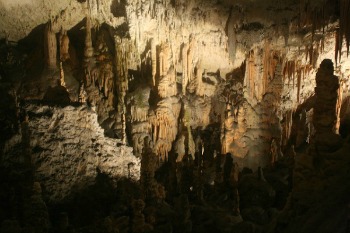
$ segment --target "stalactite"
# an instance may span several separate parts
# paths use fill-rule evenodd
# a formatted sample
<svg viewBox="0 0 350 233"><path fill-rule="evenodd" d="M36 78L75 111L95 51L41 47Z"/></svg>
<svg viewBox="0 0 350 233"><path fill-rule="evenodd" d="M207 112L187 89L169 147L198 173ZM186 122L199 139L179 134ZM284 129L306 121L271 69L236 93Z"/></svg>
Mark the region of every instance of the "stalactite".
<svg viewBox="0 0 350 233"><path fill-rule="evenodd" d="M168 152L171 150L173 141L175 140L177 134L178 124L178 120L180 113L181 105L177 97L174 96L163 99L159 102L158 102L155 114L149 117L149 121L152 126L153 130L153 140L155 143L155 150L156 154L160 156L163 160L167 158Z"/></svg>
<svg viewBox="0 0 350 233"><path fill-rule="evenodd" d="M160 79L158 86L158 93L161 98L164 98L174 96L177 94L176 74L174 68L172 68L174 67L170 68L166 75L162 76Z"/></svg>
<svg viewBox="0 0 350 233"><path fill-rule="evenodd" d="M161 51L163 54L162 69L163 76L167 74L170 67L170 64L172 60L172 56L170 48L169 43L166 42L161 44Z"/></svg>
<svg viewBox="0 0 350 233"><path fill-rule="evenodd" d="M284 81L287 77L288 79L288 85L290 85L291 78L292 80L292 84L291 84L293 89L294 89L296 85L297 89L297 103L301 102L300 101L300 95L302 83L306 76L308 76L312 69L313 69L313 65L309 64L302 64L300 60L296 61L285 61L284 64L284 68L283 73ZM295 78L297 79L295 84Z"/></svg>
<svg viewBox="0 0 350 233"><path fill-rule="evenodd" d="M159 56L159 67L160 75L161 77L165 75L164 72L164 63L163 65L164 59L164 55L163 51L160 51Z"/></svg>
<svg viewBox="0 0 350 233"><path fill-rule="evenodd" d="M64 62L65 61L70 58L69 51L69 38L66 31L61 30L60 37L60 60Z"/></svg>
<svg viewBox="0 0 350 233"><path fill-rule="evenodd" d="M274 78L276 67L277 67L279 54L270 48L270 42L266 41L263 49L255 48L249 52L246 64L246 73L244 83L247 89L247 94L251 99L255 99L260 102L267 91L269 82ZM262 52L262 58L260 55Z"/></svg>
<svg viewBox="0 0 350 233"><path fill-rule="evenodd" d="M131 106L131 117L132 122L140 122L147 121L148 117L148 107L145 111L145 109L140 107L139 105L135 104Z"/></svg>
<svg viewBox="0 0 350 233"><path fill-rule="evenodd" d="M161 98L164 98L173 96L177 94L176 74L175 71L174 66L172 63L172 56L170 48L169 43L162 43L160 47L159 58L160 69L160 74L158 86L158 93Z"/></svg>
<svg viewBox="0 0 350 233"><path fill-rule="evenodd" d="M292 61L290 69L291 69L290 72L291 76L290 77L292 80L293 88L294 90L294 80L295 76L296 66L295 67L296 63L295 61Z"/></svg>
<svg viewBox="0 0 350 233"><path fill-rule="evenodd" d="M86 21L86 28L85 43L85 47L84 54L86 58L90 58L92 57L94 53L92 44L91 33L91 21L90 16L87 16Z"/></svg>
<svg viewBox="0 0 350 233"><path fill-rule="evenodd" d="M112 96L113 94L114 87L113 82L114 77L112 65L110 63L106 63L104 66L103 79L103 83L101 86L103 87L104 95L105 97L109 97L110 93Z"/></svg>
<svg viewBox="0 0 350 233"><path fill-rule="evenodd" d="M186 94L186 90L189 79L188 81L188 70L187 72L188 63L187 58L188 58L187 54L188 50L188 44L184 44L182 50L182 73L182 92L184 96Z"/></svg>
<svg viewBox="0 0 350 233"><path fill-rule="evenodd" d="M266 40L264 48L263 67L263 72L262 89L260 94L258 95L262 97L265 93L268 87L269 80L271 80L274 78L275 72L277 65L278 62L276 58L277 56L276 52L272 51L270 47L270 42Z"/></svg>
<svg viewBox="0 0 350 233"><path fill-rule="evenodd" d="M300 68L297 72L297 102L299 105L300 101L300 95L301 83L302 71Z"/></svg>
<svg viewBox="0 0 350 233"><path fill-rule="evenodd" d="M300 3L300 10L299 27L301 28L309 26L311 26L312 32L312 38L313 38L316 30L320 30L321 28L324 32L324 29L327 23L334 12L332 12L329 6L330 6L333 0L323 1L318 5L311 5L314 3L310 0L301 0Z"/></svg>
<svg viewBox="0 0 350 233"><path fill-rule="evenodd" d="M56 63L57 57L57 42L55 33L51 31L51 22L48 22L45 27L45 52L46 64L49 69L57 69Z"/></svg>
<svg viewBox="0 0 350 233"><path fill-rule="evenodd" d="M155 87L156 83L156 79L157 67L157 57L156 48L156 44L154 39L151 39L151 54L152 70L152 76L153 84Z"/></svg>
<svg viewBox="0 0 350 233"><path fill-rule="evenodd" d="M294 78L296 70L297 70L296 67L295 61L288 61L288 60L284 62L284 66L283 73L284 79L287 78L288 78L288 84L289 86L291 79L292 81L293 82L294 82Z"/></svg>
<svg viewBox="0 0 350 233"><path fill-rule="evenodd" d="M254 50L252 50L249 52L248 61L246 64L247 67L246 70L247 73L245 83L246 86L248 91L248 95L252 98L254 97L255 89L255 78L257 74L256 75L255 61L255 57Z"/></svg>
<svg viewBox="0 0 350 233"><path fill-rule="evenodd" d="M339 45L338 47L339 61L341 58L341 52L343 39L345 39L347 51L347 55L349 54L350 40L350 0L340 0L340 9L339 28L339 36L338 41Z"/></svg>
<svg viewBox="0 0 350 233"><path fill-rule="evenodd" d="M204 96L205 95L205 91L203 85L202 75L203 71L199 62L197 65L196 75L196 79L197 85L196 94L200 96Z"/></svg>
<svg viewBox="0 0 350 233"><path fill-rule="evenodd" d="M330 18L334 12L331 11L332 0L324 1L322 6L317 8L311 9L311 5L309 0L301 0L300 5L300 20L299 27L304 27L312 24L312 34L316 30L322 28L324 33L324 28ZM339 0L339 13L340 11L339 20L339 27L335 33L335 59L336 63L341 60L341 56L343 44L343 40L345 39L346 46L347 50L347 55L349 54L350 42L350 0ZM321 51L323 50L324 46L322 46Z"/></svg>
<svg viewBox="0 0 350 233"><path fill-rule="evenodd" d="M340 28L336 29L335 36L335 52L334 50L335 58L334 58L337 66L338 61L340 61L341 57L341 52L342 48L341 47L342 39L340 35L339 29Z"/></svg>
<svg viewBox="0 0 350 233"><path fill-rule="evenodd" d="M283 121L283 126L282 131L283 129L282 142L282 146L286 146L291 134L293 121L293 110L289 110L284 114Z"/></svg>
<svg viewBox="0 0 350 233"><path fill-rule="evenodd" d="M144 143L144 139L152 134L152 126L148 119L149 117L149 106L148 102L150 95L151 88L138 88L132 93L130 93L131 103L130 109L131 117L131 130L134 152L135 155L141 155L143 149Z"/></svg>
<svg viewBox="0 0 350 233"><path fill-rule="evenodd" d="M190 39L188 50L187 53L187 78L189 83L192 79L193 67L192 63L193 65L193 53L195 48L194 47L195 43L195 39L193 38Z"/></svg>
<svg viewBox="0 0 350 233"><path fill-rule="evenodd" d="M263 61L263 72L262 89L262 93L264 93L267 88L267 87L269 76L273 76L273 72L271 75L271 69L270 71L271 65L271 55L270 46L269 42L265 42L264 50Z"/></svg>
<svg viewBox="0 0 350 233"><path fill-rule="evenodd" d="M323 53L324 51L324 45L325 47L324 43L325 41L323 36L320 40L320 52Z"/></svg>

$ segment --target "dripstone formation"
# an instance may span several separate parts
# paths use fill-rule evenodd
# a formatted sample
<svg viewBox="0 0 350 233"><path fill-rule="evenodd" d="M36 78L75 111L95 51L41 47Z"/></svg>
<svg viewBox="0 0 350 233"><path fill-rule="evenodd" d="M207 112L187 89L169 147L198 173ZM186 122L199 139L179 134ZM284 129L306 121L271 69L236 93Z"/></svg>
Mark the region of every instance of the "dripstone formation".
<svg viewBox="0 0 350 233"><path fill-rule="evenodd" d="M350 0L234 0L44 0L0 0L0 233L7 233L199 233L204 232L231 233L308 233L313 232L350 233L350 174L349 170L350 158L350 64L348 56L350 45Z"/></svg>
<svg viewBox="0 0 350 233"><path fill-rule="evenodd" d="M334 75L334 67L332 61L328 59L323 60L320 66L316 75L316 84L315 91L316 99L314 109L313 120L313 124L315 128L316 133L315 138L315 143L317 148L321 150L325 150L330 149L330 150L339 144L339 135L336 135L337 127L337 108L338 96L339 92L338 89L340 88L339 81L338 77Z"/></svg>

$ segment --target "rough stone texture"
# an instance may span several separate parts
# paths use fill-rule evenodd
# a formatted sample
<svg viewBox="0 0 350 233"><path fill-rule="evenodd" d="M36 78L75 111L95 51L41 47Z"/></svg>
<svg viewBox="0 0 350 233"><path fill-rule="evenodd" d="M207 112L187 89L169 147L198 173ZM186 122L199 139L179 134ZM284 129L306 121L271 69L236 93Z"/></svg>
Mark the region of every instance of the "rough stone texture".
<svg viewBox="0 0 350 233"><path fill-rule="evenodd" d="M0 25L2 29L0 36L2 38L6 37L10 40L14 40L16 41L28 35L32 29L41 24L51 21L53 25L53 31L57 33L62 29L67 30L74 26L85 17L87 13L93 15L97 22L103 22L105 21L110 23L110 25L117 26L124 22L123 18L114 17L110 10L112 0L106 0L100 1L96 0L79 3L79 1L68 1L70 0L56 1L50 0L46 1L26 0L23 1L15 0L16 1L0 0L1 15L2 19ZM14 11L19 13L17 14L13 14Z"/></svg>
<svg viewBox="0 0 350 233"><path fill-rule="evenodd" d="M140 176L140 160L135 157L132 152L132 148L121 145L121 141L114 139L106 138L103 131L97 123L97 114L86 106L78 107L71 106L63 108L43 106L30 105L27 109L29 116L29 129L31 133L30 145L32 149L32 162L34 166L36 179L41 182L43 189L49 200L54 201L62 200L73 192L77 192L85 186L93 184L98 173L103 173L116 180L123 177L128 177L137 181ZM9 151L6 156L12 156ZM10 146L7 146L7 150L10 151Z"/></svg>
<svg viewBox="0 0 350 233"><path fill-rule="evenodd" d="M228 1L217 2L196 0L186 1L127 1L96 0L80 2L76 1L56 3L49 1L43 11L31 14L32 20L23 22L8 14L9 9L23 12L23 19L39 6L40 2L28 1L22 3L2 1L2 6L5 10L2 16L4 22L13 19L19 32L8 31L9 38L23 38L35 24L46 23L48 45L53 45L52 36L56 35L64 57L71 56L62 64L61 73L72 101L78 100L78 85L85 87L87 102L96 106L99 122L108 136L120 138L134 147L136 153L140 155L143 137L152 135L156 153L165 158L174 147L173 143L185 133L184 148L193 147L192 133L197 130L205 130L216 124L221 125L214 130L222 135L214 141L221 141L221 153L229 152L241 159L243 164L254 168L271 162L271 146L273 139L278 149L287 145L294 120L291 116L297 107L313 95L315 83L315 69L325 57L331 57L335 47L334 32L338 24L332 23L323 33L320 26L316 28L313 37L306 33L310 29L313 14L324 7L320 0L306 6L300 17L305 30L298 30L296 17L304 2L270 0L263 3L255 1L239 1L233 5ZM21 86L23 95L29 98L41 98L48 87L54 85L59 73L57 69L43 71L40 78ZM348 73L349 65L344 59L339 64L339 72L341 79L343 99L348 96L349 84ZM139 99L145 107L142 111L142 119L135 120L135 110L140 104L127 97L128 92L135 97L135 91L147 92L150 88L149 95ZM46 46L47 62L53 66L62 55L55 54L54 46ZM245 65L244 75L231 77L235 70ZM85 37L85 49L78 44L77 34ZM239 92L239 100L234 102L228 91ZM165 118L168 125L167 135L162 127ZM53 9L46 20L43 12ZM342 43L342 56L346 53L346 44ZM68 30L66 39L61 42L62 34ZM178 104L174 105L174 98L180 98ZM69 38L69 55L67 50L67 38ZM206 142L205 150L211 150ZM76 75L69 69L76 69ZM63 10L59 15L57 9ZM83 24L86 16L85 29Z"/></svg>
<svg viewBox="0 0 350 233"><path fill-rule="evenodd" d="M321 150L325 150L327 147L331 148L339 144L340 137L335 134L336 130L337 118L337 107L339 83L338 77L334 76L333 73L334 68L331 60L324 60L321 64L319 69L316 75L316 85L315 89L316 99L314 109L313 120L313 124L315 128L316 134L315 142L317 149Z"/></svg>
<svg viewBox="0 0 350 233"><path fill-rule="evenodd" d="M30 107L30 122L23 118L21 133L4 144L5 158L29 166L30 154L36 167L36 178L42 182L44 192L54 201L65 199L73 189L88 200L99 200L88 207L101 207L84 220L98 232L139 232L151 230L157 232L311 232L318 227L320 232L345 231L345 218L348 200L348 141L343 140L343 149L335 145L341 139L332 133L348 118L349 76L350 64L345 57L349 43L341 43L342 36L349 42L348 23L348 1L335 1L257 0L218 1L194 0L131 0L45 1L45 7L38 1L2 1L0 2L1 38L7 38L1 42L0 79L13 81L22 98L43 99L54 104L50 87L60 80L62 92L73 101L87 102L89 107L68 107L64 108ZM134 154L142 157L141 192L122 185L114 189L109 177L115 178L133 175L140 168L127 143L134 147ZM321 75L325 70L322 64L315 81L316 69L325 58L336 58L335 74L340 78L340 89L329 94L318 90L337 86L328 80L322 85L322 79L333 74ZM12 107L4 109L6 132L14 133L15 121L8 120L16 115ZM11 48L22 48L23 60L12 55ZM21 78L16 81L13 69L25 70ZM5 94L3 99L15 103L14 94ZM85 214L71 210L75 219L84 218ZM4 221L2 230L12 226L16 222ZM28 34L33 29L32 33L16 46L14 42ZM104 207L103 201L115 204L114 209ZM78 200L78 209L84 209L84 201ZM38 209L45 209L38 197ZM102 134L122 139L107 139ZM113 194L115 189L119 192L117 200ZM144 139L151 139L145 148ZM295 169L291 168L294 158L296 162ZM85 194L84 185L91 188ZM240 176L238 167L244 168ZM96 115L89 108L96 109ZM97 121L105 131L98 127ZM88 221L97 219L98 223Z"/></svg>
<svg viewBox="0 0 350 233"><path fill-rule="evenodd" d="M349 146L349 141L343 143L343 145L337 152L331 152L319 151L318 155L313 154L314 149L304 153L297 153L295 159L295 165L293 175L293 191L291 197L291 205L287 205L278 220L284 227L285 232L308 232L312 231L325 232L346 232L349 228L349 220L348 216L349 210L349 198L348 194L350 190L349 184L347 181L349 178L348 168L350 163L348 154ZM334 213L331 215L328 213Z"/></svg>

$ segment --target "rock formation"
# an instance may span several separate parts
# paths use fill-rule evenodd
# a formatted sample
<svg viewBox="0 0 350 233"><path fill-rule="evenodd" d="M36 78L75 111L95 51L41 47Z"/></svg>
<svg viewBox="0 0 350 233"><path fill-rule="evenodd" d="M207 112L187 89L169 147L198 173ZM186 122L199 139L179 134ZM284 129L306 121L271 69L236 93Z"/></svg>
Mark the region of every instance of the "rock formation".
<svg viewBox="0 0 350 233"><path fill-rule="evenodd" d="M333 64L331 60L324 60L321 64L319 69L316 75L316 85L315 89L316 99L314 109L313 120L313 124L315 128L316 134L315 142L317 148L332 147L337 146L338 142L336 133L337 115L337 107L339 83L338 77L333 75L334 69Z"/></svg>
<svg viewBox="0 0 350 233"><path fill-rule="evenodd" d="M349 148L350 120L350 65L348 57L350 36L349 24L349 0L285 0L248 1L166 0L65 0L58 1L0 0L0 204L0 227L0 231L85 232L308 232L342 228L338 232L346 232L343 222L349 188L346 181L349 177L347 152ZM321 206L324 213L340 213L327 216L314 210Z"/></svg>
<svg viewBox="0 0 350 233"><path fill-rule="evenodd" d="M56 61L57 55L57 43L56 34L52 31L52 27L51 22L48 22L45 28L45 52L46 64L49 69L57 69L57 59Z"/></svg>

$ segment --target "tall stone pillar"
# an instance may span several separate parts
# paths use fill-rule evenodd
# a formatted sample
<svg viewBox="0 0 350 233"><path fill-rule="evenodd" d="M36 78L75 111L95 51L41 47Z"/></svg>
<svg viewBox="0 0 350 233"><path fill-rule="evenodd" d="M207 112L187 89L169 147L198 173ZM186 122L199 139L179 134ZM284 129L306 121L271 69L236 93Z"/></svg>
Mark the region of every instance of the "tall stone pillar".
<svg viewBox="0 0 350 233"><path fill-rule="evenodd" d="M315 90L316 98L314 109L313 122L316 131L315 142L316 147L321 151L328 151L336 149L340 141L340 137L336 133L337 113L337 109L336 111L338 97L339 81L338 77L333 74L334 70L333 63L330 59L324 59L321 64L316 75L316 86Z"/></svg>

